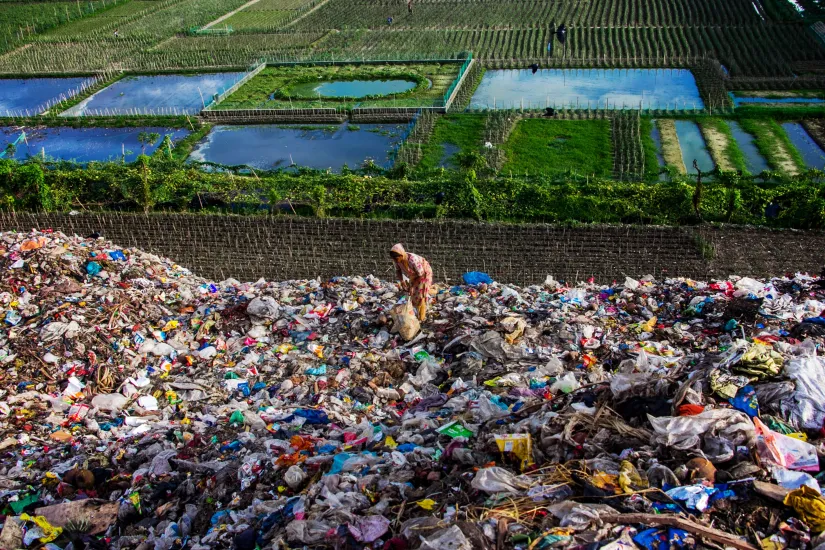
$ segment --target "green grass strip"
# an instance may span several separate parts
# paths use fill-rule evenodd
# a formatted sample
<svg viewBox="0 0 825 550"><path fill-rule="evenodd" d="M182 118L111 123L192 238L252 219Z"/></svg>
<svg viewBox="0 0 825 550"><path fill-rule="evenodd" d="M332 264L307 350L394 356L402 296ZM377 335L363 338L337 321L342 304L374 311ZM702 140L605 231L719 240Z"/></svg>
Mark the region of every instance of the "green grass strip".
<svg viewBox="0 0 825 550"><path fill-rule="evenodd" d="M612 145L609 119L582 121L564 120L528 119L519 122L508 140L503 147L508 160L502 169L502 174L549 174L571 171L583 175L609 176L612 172Z"/></svg>

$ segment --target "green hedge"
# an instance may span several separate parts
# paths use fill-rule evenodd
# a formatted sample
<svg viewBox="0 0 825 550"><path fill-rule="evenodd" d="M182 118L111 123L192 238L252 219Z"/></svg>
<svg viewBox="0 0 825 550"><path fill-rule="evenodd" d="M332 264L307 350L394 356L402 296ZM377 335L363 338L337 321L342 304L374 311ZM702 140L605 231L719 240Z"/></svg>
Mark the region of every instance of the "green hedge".
<svg viewBox="0 0 825 550"><path fill-rule="evenodd" d="M458 218L516 222L581 222L683 225L706 221L802 228L825 228L825 173L812 171L791 179L773 173L770 181L733 174L717 174L714 181L705 181L699 197L698 216L694 207L695 181L685 177L662 183L624 182L568 175L478 179L473 172L440 172L419 180L406 179L404 165L386 174L372 167L336 174L308 170L241 175L223 166L207 171L158 154L151 158L141 156L133 164L92 163L85 167L64 163L0 161L0 205L5 209L26 210L118 209L139 211L162 210L211 210L258 213L263 209L301 215L385 218ZM774 200L780 206L778 217L766 219L765 208Z"/></svg>

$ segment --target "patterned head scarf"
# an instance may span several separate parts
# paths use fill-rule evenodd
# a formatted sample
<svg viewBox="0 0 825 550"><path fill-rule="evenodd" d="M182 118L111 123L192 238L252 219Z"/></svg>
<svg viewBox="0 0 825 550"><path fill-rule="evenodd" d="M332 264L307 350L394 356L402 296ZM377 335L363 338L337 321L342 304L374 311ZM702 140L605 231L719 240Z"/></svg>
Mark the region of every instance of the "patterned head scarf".
<svg viewBox="0 0 825 550"><path fill-rule="evenodd" d="M391 248L391 252L394 252L402 256L406 254L406 252L404 248L401 243L398 243Z"/></svg>

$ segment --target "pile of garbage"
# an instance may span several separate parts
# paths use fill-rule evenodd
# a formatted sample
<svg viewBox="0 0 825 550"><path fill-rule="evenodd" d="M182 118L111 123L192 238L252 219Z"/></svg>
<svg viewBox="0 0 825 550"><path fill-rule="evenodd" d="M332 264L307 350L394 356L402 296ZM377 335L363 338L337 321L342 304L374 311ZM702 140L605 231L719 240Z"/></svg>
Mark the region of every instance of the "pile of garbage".
<svg viewBox="0 0 825 550"><path fill-rule="evenodd" d="M397 285L371 276L280 282L207 281L166 259L105 241L47 232L0 233L2 328L0 335L0 503L3 515L0 548L235 549L315 547L442 550L581 548L605 550L691 548L777 549L819 547L825 539L825 499L821 495L825 432L825 359L818 353L825 336L825 279L800 274L765 281L735 277L710 283L681 279L566 284L549 277L543 285L518 288L468 273L469 284L436 286L429 319L409 331L403 325L405 297Z"/></svg>

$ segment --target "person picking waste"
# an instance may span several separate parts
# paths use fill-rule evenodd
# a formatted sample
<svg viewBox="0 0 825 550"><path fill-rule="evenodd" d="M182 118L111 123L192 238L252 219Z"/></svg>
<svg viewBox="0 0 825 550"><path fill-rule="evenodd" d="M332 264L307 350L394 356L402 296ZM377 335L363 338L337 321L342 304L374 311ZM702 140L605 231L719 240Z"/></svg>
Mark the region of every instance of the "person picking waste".
<svg viewBox="0 0 825 550"><path fill-rule="evenodd" d="M400 243L392 247L390 253L396 268L396 273L402 290L409 291L412 304L417 310L419 321L425 321L427 313L430 289L433 282L433 276L432 269L429 263L424 257L406 251Z"/></svg>

